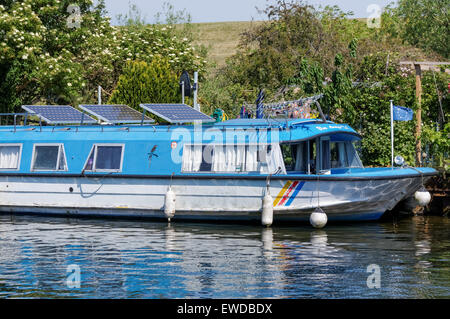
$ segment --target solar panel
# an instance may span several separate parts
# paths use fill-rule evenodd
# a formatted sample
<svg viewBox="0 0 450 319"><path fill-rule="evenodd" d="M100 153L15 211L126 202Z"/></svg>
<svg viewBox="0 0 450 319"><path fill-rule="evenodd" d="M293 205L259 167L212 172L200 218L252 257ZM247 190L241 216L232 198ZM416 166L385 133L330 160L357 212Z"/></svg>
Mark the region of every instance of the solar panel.
<svg viewBox="0 0 450 319"><path fill-rule="evenodd" d="M111 123L150 123L155 121L134 109L126 105L80 105L79 107L84 110L98 118L106 122Z"/></svg>
<svg viewBox="0 0 450 319"><path fill-rule="evenodd" d="M201 112L194 109L188 105L184 104L141 104L140 106L144 109L171 123L188 123L196 121L204 122L206 123L211 122L215 122L215 119Z"/></svg>
<svg viewBox="0 0 450 319"><path fill-rule="evenodd" d="M71 106L65 105L23 105L22 108L26 111L40 116L43 120L49 124L71 124L94 123L98 122L92 118L88 115L81 112L77 110Z"/></svg>

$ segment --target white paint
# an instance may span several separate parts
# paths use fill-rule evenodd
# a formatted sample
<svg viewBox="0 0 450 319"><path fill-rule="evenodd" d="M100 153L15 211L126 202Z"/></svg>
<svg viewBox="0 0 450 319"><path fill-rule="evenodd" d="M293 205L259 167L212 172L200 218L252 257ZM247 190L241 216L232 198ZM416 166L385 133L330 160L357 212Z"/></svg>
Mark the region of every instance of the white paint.
<svg viewBox="0 0 450 319"><path fill-rule="evenodd" d="M114 178L106 176L96 178L88 177L38 177L4 176L0 179L0 211L20 213L26 212L71 215L84 215L152 217L165 218L164 209L170 179L147 178ZM171 188L176 195L176 214L184 218L250 220L262 223L261 210L262 206L261 189L266 187L266 180L237 179L173 179ZM401 200L413 195L422 183L420 179L404 178L406 179L361 181L320 181L320 206L325 209L329 220L336 216L348 216L365 213L383 212L397 204ZM317 188L315 181L307 181L290 206L280 205L273 208L272 217L278 220L309 221L311 211L317 206L316 196ZM270 194L279 194L287 180L274 180L270 183Z"/></svg>

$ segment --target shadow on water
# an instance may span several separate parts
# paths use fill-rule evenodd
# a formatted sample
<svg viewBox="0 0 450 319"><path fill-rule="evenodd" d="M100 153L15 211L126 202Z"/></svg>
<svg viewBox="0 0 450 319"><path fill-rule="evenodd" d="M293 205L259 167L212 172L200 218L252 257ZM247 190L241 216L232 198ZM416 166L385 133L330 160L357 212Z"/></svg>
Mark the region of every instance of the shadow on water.
<svg viewBox="0 0 450 319"><path fill-rule="evenodd" d="M450 296L450 276L449 261L450 253L449 219L440 217L414 217L391 222L328 225L324 230L315 230L307 225L295 227L284 225L268 228L253 225L177 223L168 224L151 222L84 219L68 219L2 215L0 219L0 297L55 298L73 297L80 298L439 298ZM367 282L372 273L367 271L369 265L378 265L380 270L380 288L369 288ZM72 273L67 271L72 264L80 268L80 288L71 288L67 282Z"/></svg>

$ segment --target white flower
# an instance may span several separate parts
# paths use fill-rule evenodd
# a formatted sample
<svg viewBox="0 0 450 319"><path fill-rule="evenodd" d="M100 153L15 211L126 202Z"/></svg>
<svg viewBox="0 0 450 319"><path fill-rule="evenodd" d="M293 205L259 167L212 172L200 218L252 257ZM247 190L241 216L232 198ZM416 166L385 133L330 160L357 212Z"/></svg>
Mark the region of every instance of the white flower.
<svg viewBox="0 0 450 319"><path fill-rule="evenodd" d="M73 84L69 82L68 84L67 82L67 86L71 87L72 85Z"/></svg>
<svg viewBox="0 0 450 319"><path fill-rule="evenodd" d="M28 60L28 54L24 54L22 57L22 59L26 60L27 58Z"/></svg>

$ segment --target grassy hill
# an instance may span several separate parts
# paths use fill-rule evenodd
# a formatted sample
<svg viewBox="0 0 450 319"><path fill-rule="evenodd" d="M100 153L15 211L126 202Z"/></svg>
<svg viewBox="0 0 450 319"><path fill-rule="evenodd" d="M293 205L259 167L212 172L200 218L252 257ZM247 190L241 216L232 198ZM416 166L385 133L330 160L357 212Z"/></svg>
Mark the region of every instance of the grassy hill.
<svg viewBox="0 0 450 319"><path fill-rule="evenodd" d="M204 23L194 23L193 25L199 36L198 44L205 45L208 49L209 55L209 59L216 63L217 67L223 66L227 57L229 57L235 53L239 42L240 34L251 27L263 23L259 21L247 21L243 22L226 22Z"/></svg>
<svg viewBox="0 0 450 319"><path fill-rule="evenodd" d="M198 40L196 44L204 45L208 50L208 59L215 64L215 69L219 68L225 64L225 60L236 52L239 42L241 33L251 28L263 23L263 21L241 21L237 22L223 22L201 23L193 23L194 30L198 33ZM411 46L405 46L404 60L410 60L409 56L413 56L419 60L425 59L430 56L433 56L432 60L439 60L439 58L432 53L424 55L421 50ZM423 70L432 69L428 66L423 66ZM365 21L368 19L363 18L358 18L358 20ZM450 69L446 69L446 73L450 73Z"/></svg>

